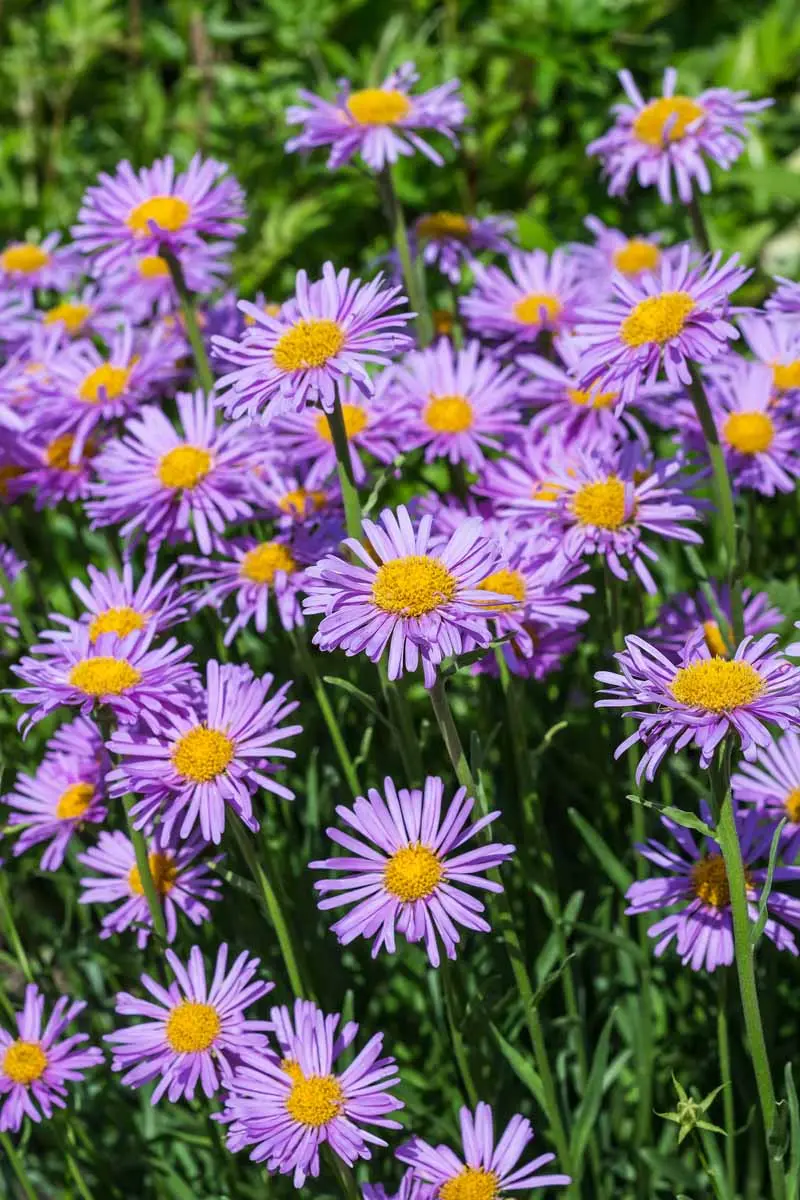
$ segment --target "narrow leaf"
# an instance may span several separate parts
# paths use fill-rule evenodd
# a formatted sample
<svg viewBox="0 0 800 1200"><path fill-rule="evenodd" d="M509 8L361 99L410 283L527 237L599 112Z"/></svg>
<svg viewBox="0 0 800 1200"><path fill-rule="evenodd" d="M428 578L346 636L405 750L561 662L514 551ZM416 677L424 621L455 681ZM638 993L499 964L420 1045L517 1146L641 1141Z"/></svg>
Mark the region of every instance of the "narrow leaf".
<svg viewBox="0 0 800 1200"><path fill-rule="evenodd" d="M751 943L755 949L763 934L768 918L768 902L772 887L781 836L788 819L784 816L776 826L771 842L767 873L763 886L758 907L758 916L750 935Z"/></svg>
<svg viewBox="0 0 800 1200"><path fill-rule="evenodd" d="M575 809L569 808L568 813L570 819L582 837L587 847L597 860L614 886L624 895L633 882L633 875L616 856L605 841L583 817Z"/></svg>
<svg viewBox="0 0 800 1200"><path fill-rule="evenodd" d="M499 1050L521 1082L530 1090L540 1107L546 1108L546 1102L544 1090L541 1078L530 1060L514 1048L503 1036L491 1021L489 1026Z"/></svg>
<svg viewBox="0 0 800 1200"><path fill-rule="evenodd" d="M604 1088L604 1079L608 1063L611 1033L617 1015L614 1009L606 1021L597 1043L591 1067L582 1098L575 1116L570 1146L574 1177L579 1183L582 1173L584 1156L587 1144L600 1110Z"/></svg>

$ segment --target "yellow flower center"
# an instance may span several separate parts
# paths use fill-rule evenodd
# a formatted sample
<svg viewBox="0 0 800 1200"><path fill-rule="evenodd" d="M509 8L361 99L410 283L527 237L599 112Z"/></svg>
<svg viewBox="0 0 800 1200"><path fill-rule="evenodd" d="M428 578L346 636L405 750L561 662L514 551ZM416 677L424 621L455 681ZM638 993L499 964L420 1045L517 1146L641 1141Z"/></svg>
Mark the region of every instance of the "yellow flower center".
<svg viewBox="0 0 800 1200"><path fill-rule="evenodd" d="M165 896L174 888L179 871L172 855L159 851L148 853L148 862L150 873L158 895ZM134 895L143 896L145 893L138 865L134 865L129 872L128 880L129 888Z"/></svg>
<svg viewBox="0 0 800 1200"><path fill-rule="evenodd" d="M160 458L157 468L157 474L161 484L168 488L192 490L206 477L212 468L213 462L211 453L204 448L187 445L181 445L172 449Z"/></svg>
<svg viewBox="0 0 800 1200"><path fill-rule="evenodd" d="M453 311L437 308L432 311L432 316L435 333L440 336L449 336L452 332L455 324Z"/></svg>
<svg viewBox="0 0 800 1200"><path fill-rule="evenodd" d="M781 364L777 363L773 364L773 378L774 386L777 390L782 391L800 389L800 359L787 364Z"/></svg>
<svg viewBox="0 0 800 1200"><path fill-rule="evenodd" d="M626 520L625 505L625 487L622 481L614 475L605 480L584 485L574 495L571 502L572 511L580 524L610 530L618 530Z"/></svg>
<svg viewBox="0 0 800 1200"><path fill-rule="evenodd" d="M235 742L219 730L207 728L201 725L190 730L179 739L172 752L171 758L176 771L184 778L199 782L208 782L224 772L234 756L235 750Z"/></svg>
<svg viewBox="0 0 800 1200"><path fill-rule="evenodd" d="M646 270L653 270L657 267L661 257L661 252L656 245L644 239L638 238L633 238L613 253L612 259L614 267L623 274L631 276Z"/></svg>
<svg viewBox="0 0 800 1200"><path fill-rule="evenodd" d="M303 1078L303 1074L299 1065L296 1061L289 1058L285 1058L280 1063L280 1067L292 1080L296 1081Z"/></svg>
<svg viewBox="0 0 800 1200"><path fill-rule="evenodd" d="M467 218L460 214L447 211L442 211L423 216L416 224L415 228L417 236L421 239L439 239L448 238L463 241L469 240L471 233L471 225Z"/></svg>
<svg viewBox="0 0 800 1200"><path fill-rule="evenodd" d="M286 493L278 502L279 509L286 514L300 517L309 512L316 512L324 507L326 500L325 493L320 490L307 490L303 488L299 488ZM328 433L327 421L325 426Z"/></svg>
<svg viewBox="0 0 800 1200"><path fill-rule="evenodd" d="M470 429L473 423L474 415L471 403L465 396L457 394L451 395L431 395L429 402L423 414L423 419L430 429L438 433L459 433Z"/></svg>
<svg viewBox="0 0 800 1200"><path fill-rule="evenodd" d="M141 681L141 673L126 660L107 656L97 656L80 661L72 667L69 676L69 683L88 696L97 697L109 695L121 695Z"/></svg>
<svg viewBox="0 0 800 1200"><path fill-rule="evenodd" d="M42 1077L48 1065L46 1053L38 1042L30 1042L18 1040L9 1045L3 1057L2 1066L2 1072L15 1083L27 1086Z"/></svg>
<svg viewBox="0 0 800 1200"><path fill-rule="evenodd" d="M526 588L524 577L518 570L502 569L493 573L477 585L479 590L514 596L515 603L497 603L487 602L487 606L491 606L495 611L504 612L514 611L525 600Z"/></svg>
<svg viewBox="0 0 800 1200"><path fill-rule="evenodd" d="M70 434L64 434L57 437L49 443L45 449L44 454L46 465L57 470L76 472L80 466L80 461L74 463L69 460L74 443L74 436Z"/></svg>
<svg viewBox="0 0 800 1200"><path fill-rule="evenodd" d="M44 316L44 324L49 325L61 322L69 333L73 335L80 332L92 312L91 305L75 302L62 302L50 309Z"/></svg>
<svg viewBox="0 0 800 1200"><path fill-rule="evenodd" d="M571 403L579 407L588 407L596 409L607 409L616 404L619 396L618 392L611 391L605 392L593 390L573 389L568 389L568 395Z"/></svg>
<svg viewBox="0 0 800 1200"><path fill-rule="evenodd" d="M149 255L141 258L138 263L138 271L140 276L145 279L152 279L164 277L169 275L169 268L167 262L160 255Z"/></svg>
<svg viewBox="0 0 800 1200"><path fill-rule="evenodd" d="M633 132L639 140L650 146L659 147L667 140L672 143L685 137L688 126L704 116L706 111L696 101L686 96L677 95L670 97L661 97L647 104L639 113L633 123ZM670 123L669 133L665 135L666 125Z"/></svg>
<svg viewBox="0 0 800 1200"><path fill-rule="evenodd" d="M104 390L106 400L112 400L120 396L125 389L131 372L129 368L117 366L110 363L103 363L88 374L80 385L78 393L80 399L87 403L97 403L100 398L100 390Z"/></svg>
<svg viewBox="0 0 800 1200"><path fill-rule="evenodd" d="M767 451L773 442L775 431L772 420L767 413L760 411L736 412L730 414L724 424L723 435L727 443L735 450L744 454L754 454Z"/></svg>
<svg viewBox="0 0 800 1200"><path fill-rule="evenodd" d="M170 195L152 197L133 208L126 219L127 227L138 236L150 235L150 222L154 223L159 229L168 232L175 232L181 229L191 215L190 205L181 197Z"/></svg>
<svg viewBox="0 0 800 1200"><path fill-rule="evenodd" d="M94 786L83 781L70 786L60 796L56 806L56 818L63 820L74 820L82 817L90 807L94 796Z"/></svg>
<svg viewBox="0 0 800 1200"><path fill-rule="evenodd" d="M465 1167L458 1175L448 1180L440 1186L438 1193L438 1200L495 1200L499 1192L499 1180L496 1172L474 1167Z"/></svg>
<svg viewBox="0 0 800 1200"><path fill-rule="evenodd" d="M329 319L300 320L280 337L273 351L273 361L280 370L289 372L322 366L342 349L346 340L345 332L338 323Z"/></svg>
<svg viewBox="0 0 800 1200"><path fill-rule="evenodd" d="M29 243L20 243L8 247L0 256L0 263L6 272L33 273L48 264L50 260L50 255L40 247Z"/></svg>
<svg viewBox="0 0 800 1200"><path fill-rule="evenodd" d="M177 1053L193 1053L207 1051L221 1031L221 1021L218 1013L212 1005L198 1002L185 1001L172 1009L166 1023L166 1037L169 1044Z"/></svg>
<svg viewBox="0 0 800 1200"><path fill-rule="evenodd" d="M785 809L790 822L797 824L800 823L800 788L795 788L790 791L785 800Z"/></svg>
<svg viewBox="0 0 800 1200"><path fill-rule="evenodd" d="M319 1128L328 1124L344 1110L344 1094L338 1081L332 1076L313 1075L305 1077L301 1074L294 1082L290 1093L286 1101L286 1108L291 1117L300 1124L313 1128Z"/></svg>
<svg viewBox="0 0 800 1200"><path fill-rule="evenodd" d="M729 652L724 638L717 622L712 619L703 623L704 640L709 651L713 656L725 659L729 658Z"/></svg>
<svg viewBox="0 0 800 1200"><path fill-rule="evenodd" d="M384 868L384 888L392 895L404 902L411 902L428 897L434 892L444 876L444 868L436 854L426 846L419 843L415 843L398 849L391 857Z"/></svg>
<svg viewBox="0 0 800 1200"><path fill-rule="evenodd" d="M259 584L272 584L278 570L289 574L296 569L296 561L287 546L278 542L264 542L247 552L241 562L241 574L243 578Z"/></svg>
<svg viewBox="0 0 800 1200"><path fill-rule="evenodd" d="M457 588L457 579L438 559L425 555L411 555L385 562L377 571L372 588L372 601L383 611L400 614L404 617L419 617L433 611L453 599Z"/></svg>
<svg viewBox="0 0 800 1200"><path fill-rule="evenodd" d="M650 344L664 345L678 336L683 330L687 320L695 308L695 302L686 291L674 291L652 296L638 303L620 325L620 337L630 348Z"/></svg>
<svg viewBox="0 0 800 1200"><path fill-rule="evenodd" d="M410 115L412 105L406 94L395 89L368 88L352 92L345 103L352 118L358 123L364 125L375 125L392 124Z"/></svg>
<svg viewBox="0 0 800 1200"><path fill-rule="evenodd" d="M362 407L346 403L341 405L346 438L350 440L362 432L368 424L368 414ZM330 444L334 444L328 421L325 413L319 413L315 419L315 428L317 435Z"/></svg>
<svg viewBox="0 0 800 1200"><path fill-rule="evenodd" d="M562 306L557 297L551 294L543 293L533 293L525 296L513 304L513 314L516 319L523 324L538 325L545 321L552 321L560 314Z"/></svg>
<svg viewBox="0 0 800 1200"><path fill-rule="evenodd" d="M726 908L730 903L730 889L724 862L721 855L717 854L704 857L698 861L692 869L691 875L693 888L696 896L705 904L719 909Z"/></svg>
<svg viewBox="0 0 800 1200"><path fill-rule="evenodd" d="M133 632L144 629L147 624L148 617L129 607L110 608L99 614L94 618L89 627L90 642L95 643L103 633L115 633L119 638L123 638Z"/></svg>
<svg viewBox="0 0 800 1200"><path fill-rule="evenodd" d="M681 704L713 713L730 712L757 699L764 691L764 682L758 671L747 662L716 657L708 660L703 660L678 670L670 686L673 697Z"/></svg>

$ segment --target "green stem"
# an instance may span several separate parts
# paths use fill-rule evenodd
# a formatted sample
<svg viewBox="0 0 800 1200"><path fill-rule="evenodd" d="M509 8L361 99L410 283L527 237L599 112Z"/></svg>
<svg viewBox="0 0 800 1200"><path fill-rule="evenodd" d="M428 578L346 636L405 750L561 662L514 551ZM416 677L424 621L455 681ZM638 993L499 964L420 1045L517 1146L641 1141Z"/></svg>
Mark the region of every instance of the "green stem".
<svg viewBox="0 0 800 1200"><path fill-rule="evenodd" d="M458 1020L453 971L450 961L446 957L441 960L439 975L442 981L443 995L446 1018L454 1054L469 1105L474 1109L478 1103L479 1097L473 1080L464 1039Z"/></svg>
<svg viewBox="0 0 800 1200"><path fill-rule="evenodd" d="M331 1149L330 1144L325 1144L323 1151L338 1181L345 1200L360 1200L360 1193L352 1169Z"/></svg>
<svg viewBox="0 0 800 1200"><path fill-rule="evenodd" d="M351 456L341 404L337 393L335 398L333 411L326 414L337 460L337 469L344 502L346 525L349 537L360 540L361 536L361 506L353 473Z"/></svg>
<svg viewBox="0 0 800 1200"><path fill-rule="evenodd" d="M34 978L30 963L16 927L9 897L5 871L1 871L0 876L0 913L2 913L2 922L5 935L23 974L28 983L34 982Z"/></svg>
<svg viewBox="0 0 800 1200"><path fill-rule="evenodd" d="M736 1196L736 1170L735 1117L727 1004L728 1000L728 969L724 967L718 971L717 1032L720 1072L723 1088L724 1124L726 1133L725 1144L725 1157L728 1186L732 1195Z"/></svg>
<svg viewBox="0 0 800 1200"><path fill-rule="evenodd" d="M688 205L688 211L694 239L703 254L711 254L711 245L707 227L695 190L693 188L691 200Z"/></svg>
<svg viewBox="0 0 800 1200"><path fill-rule="evenodd" d="M323 682L318 673L314 660L307 643L304 629L299 628L293 638L297 653L327 727L348 786L354 797L363 794L357 771L346 745L338 720L331 704Z"/></svg>
<svg viewBox="0 0 800 1200"><path fill-rule="evenodd" d="M199 325L191 293L188 288L180 261L169 247L162 245L159 249L159 255L167 264L173 284L178 295L186 331L193 354L197 378L204 393L209 394L213 389L215 381L209 362Z"/></svg>
<svg viewBox="0 0 800 1200"><path fill-rule="evenodd" d="M398 197L391 167L385 167L379 177L379 183L392 230L395 247L399 258L410 304L416 315L415 323L418 343L423 347L428 346L433 339L434 332L432 319L426 297L421 265L412 258L402 206Z"/></svg>
<svg viewBox="0 0 800 1200"><path fill-rule="evenodd" d="M155 933L162 941L166 942L166 925L161 901L151 872L146 838L141 831L134 828L131 815L134 799L130 793L123 797L123 802L129 834L133 844L137 868L153 923Z"/></svg>
<svg viewBox="0 0 800 1200"><path fill-rule="evenodd" d="M9 1136L5 1133L0 1133L0 1143L27 1200L39 1200L39 1195L31 1183L26 1171L22 1160Z"/></svg>

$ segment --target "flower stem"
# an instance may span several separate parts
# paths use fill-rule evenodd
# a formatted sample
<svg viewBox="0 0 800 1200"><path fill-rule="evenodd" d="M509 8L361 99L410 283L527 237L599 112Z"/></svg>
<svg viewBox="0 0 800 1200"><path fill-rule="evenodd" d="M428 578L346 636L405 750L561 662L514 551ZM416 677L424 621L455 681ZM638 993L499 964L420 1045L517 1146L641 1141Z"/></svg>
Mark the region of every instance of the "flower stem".
<svg viewBox="0 0 800 1200"><path fill-rule="evenodd" d="M178 295L187 335L192 349L197 377L203 392L208 395L213 389L215 380L209 362L199 325L192 297L187 285L180 261L169 247L162 244L159 248L159 255L167 264L173 284Z"/></svg>
<svg viewBox="0 0 800 1200"><path fill-rule="evenodd" d="M352 462L340 400L337 392L335 399L333 411L326 415L336 455L338 474L344 502L346 524L348 536L357 539L361 538L361 506L353 473Z"/></svg>
<svg viewBox="0 0 800 1200"><path fill-rule="evenodd" d="M400 263L410 303L416 315L416 328L418 344L423 347L430 345L434 333L432 319L425 292L424 281L419 262L412 257L402 206L399 200L391 167L387 167L379 174L379 185L387 214L392 230L395 247Z"/></svg>
<svg viewBox="0 0 800 1200"><path fill-rule="evenodd" d="M728 1000L728 969L723 967L718 970L717 1025L717 1035L721 1081L723 1086L724 1124L726 1133L725 1146L725 1156L727 1180L730 1193L736 1196L736 1162L734 1098L732 1080L730 1045L727 1004Z"/></svg>
<svg viewBox="0 0 800 1200"><path fill-rule="evenodd" d="M19 935L14 919L8 892L7 882L4 870L0 874L0 911L4 933L25 978L28 983L34 982L34 978L30 963Z"/></svg>
<svg viewBox="0 0 800 1200"><path fill-rule="evenodd" d="M345 743L343 735L323 682L318 673L314 660L307 643L304 628L299 628L293 638L297 653L325 722L347 783L354 796L363 795L357 771Z"/></svg>
<svg viewBox="0 0 800 1200"><path fill-rule="evenodd" d="M474 1109L478 1102L479 1097L473 1079L462 1031L458 1021L452 965L448 959L443 957L440 966L445 1014L454 1054L469 1105Z"/></svg>
<svg viewBox="0 0 800 1200"><path fill-rule="evenodd" d="M153 923L155 933L162 941L166 941L166 927L162 905L150 868L147 844L144 834L134 828L131 813L134 801L132 794L126 794L123 798L123 802L129 834L133 844L137 867Z"/></svg>
<svg viewBox="0 0 800 1200"><path fill-rule="evenodd" d="M711 254L711 243L706 223L695 191L693 188L691 199L688 205L688 211L694 240L704 254Z"/></svg>
<svg viewBox="0 0 800 1200"><path fill-rule="evenodd" d="M23 1162L8 1134L0 1132L0 1144L24 1193L26 1200L39 1200L39 1196L31 1183Z"/></svg>

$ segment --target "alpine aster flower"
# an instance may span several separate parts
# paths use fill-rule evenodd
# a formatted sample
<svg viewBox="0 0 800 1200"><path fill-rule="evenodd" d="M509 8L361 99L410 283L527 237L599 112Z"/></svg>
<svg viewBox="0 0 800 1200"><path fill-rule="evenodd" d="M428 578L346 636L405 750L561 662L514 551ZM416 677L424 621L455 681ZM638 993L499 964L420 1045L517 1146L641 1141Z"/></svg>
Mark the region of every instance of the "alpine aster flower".
<svg viewBox="0 0 800 1200"><path fill-rule="evenodd" d="M765 747L753 762L743 762L733 775L731 781L733 796L737 803L753 805L761 818L773 825L786 818L783 834L785 858L791 862L795 860L800 844L800 736L791 729L779 739Z"/></svg>
<svg viewBox="0 0 800 1200"><path fill-rule="evenodd" d="M155 314L162 316L175 313L179 306L179 298L172 279L167 261L157 253L146 253L134 257L114 270L108 282L108 291L118 296L118 301L133 321L147 322ZM230 243L218 242L210 245L203 243L182 248L180 255L181 266L188 290L196 297L207 296L217 288L230 270ZM204 323L203 314L198 317L202 329Z"/></svg>
<svg viewBox="0 0 800 1200"><path fill-rule="evenodd" d="M137 585L134 581L134 572L130 561L123 565L121 575L111 567L103 573L90 564L86 568L90 582L89 588L81 580L73 579L71 583L72 590L87 611L81 616L81 623L88 625L90 642L95 643L102 634L111 633L123 638L134 632L152 628L159 633L170 627L187 619L187 609L182 599L180 585L175 581L176 565L170 566L159 578L155 578L157 565L154 559L146 567ZM73 624L62 618L69 625Z"/></svg>
<svg viewBox="0 0 800 1200"><path fill-rule="evenodd" d="M47 330L56 329L63 338L73 339L94 334L101 336L106 342L112 341L114 335L125 322L126 316L130 316L127 297L111 287L102 288L90 282L74 293L61 294L52 306L39 314L42 326Z"/></svg>
<svg viewBox="0 0 800 1200"><path fill-rule="evenodd" d="M156 1104L166 1092L169 1102L193 1098L198 1084L207 1098L213 1096L221 1086L230 1086L234 1068L248 1050L259 1050L267 1044L264 1033L271 1023L245 1018L245 1010L273 989L275 984L254 979L261 962L243 951L228 968L228 947L224 943L218 950L210 986L200 947L193 945L186 967L170 949L165 952L166 961L175 979L166 989L145 973L140 979L151 999L140 999L126 992L116 994L116 1012L121 1015L147 1018L135 1024L116 1030L104 1038L113 1048L112 1070L122 1073L121 1083L136 1088L157 1079L151 1102Z"/></svg>
<svg viewBox="0 0 800 1200"><path fill-rule="evenodd" d="M594 245L571 243L568 250L580 265L582 277L591 287L594 295L610 292L611 279L616 271L628 279L637 280L645 273L654 271L659 265L664 255L674 255L674 250L664 250L660 245L660 235L638 235L630 238L620 230L606 226L598 217L590 216L583 222L595 239Z"/></svg>
<svg viewBox="0 0 800 1200"><path fill-rule="evenodd" d="M793 393L800 391L800 324L784 315L755 315L743 314L738 319L745 340L757 359L772 370L772 385L779 401L793 403L796 399Z"/></svg>
<svg viewBox="0 0 800 1200"><path fill-rule="evenodd" d="M489 1200L510 1191L530 1190L569 1185L571 1177L561 1174L540 1174L541 1168L554 1161L555 1154L545 1153L523 1167L516 1167L522 1152L535 1136L530 1121L518 1114L512 1118L499 1140L495 1142L492 1107L484 1102L479 1102L473 1114L467 1106L462 1107L459 1113L464 1160L446 1145L433 1146L416 1136L397 1151L396 1158L410 1166L416 1178L434 1185L439 1200Z"/></svg>
<svg viewBox="0 0 800 1200"><path fill-rule="evenodd" d="M765 307L769 313L773 313L792 316L800 315L800 283L780 276L775 277L778 286L765 303Z"/></svg>
<svg viewBox="0 0 800 1200"><path fill-rule="evenodd" d="M288 469L284 462L267 460L256 465L255 495L260 506L264 507L269 517L285 528L291 529L295 525L313 522L321 515L329 515L332 510L341 507L341 496L336 482L323 486L311 480L308 471L301 472ZM346 405L342 405L346 430L348 423Z"/></svg>
<svg viewBox="0 0 800 1200"><path fill-rule="evenodd" d="M45 758L33 776L21 773L17 776L15 789L2 797L2 802L10 808L7 823L10 827L21 826L21 832L15 844L13 854L17 856L42 843L47 843L40 862L41 871L56 871L63 863L69 841L86 823L101 823L107 815L104 786L106 763L94 756L75 752L68 754L52 754Z"/></svg>
<svg viewBox="0 0 800 1200"><path fill-rule="evenodd" d="M404 1174L396 1191L392 1191L382 1184L363 1183L361 1190L364 1200L434 1200L436 1193L436 1185L429 1184L415 1177L413 1169L409 1168Z"/></svg>
<svg viewBox="0 0 800 1200"><path fill-rule="evenodd" d="M30 294L36 289L48 289L63 290L69 288L81 274L81 258L75 247L68 245L59 247L62 235L58 232L51 232L40 242L14 242L7 245L0 253L0 286L3 290L20 291Z"/></svg>
<svg viewBox="0 0 800 1200"><path fill-rule="evenodd" d="M20 467L15 482L20 489L34 493L34 505L37 510L55 507L63 501L83 500L90 495L94 472L94 463L99 447L94 438L81 440L75 433L57 433L46 427L39 429L34 427L22 437L18 445Z"/></svg>
<svg viewBox="0 0 800 1200"><path fill-rule="evenodd" d="M681 203L689 204L695 187L705 194L712 190L708 159L727 170L742 153L750 124L756 115L774 102L770 99L750 101L747 92L720 88L706 90L694 98L675 92L678 71L671 67L664 72L663 96L645 102L628 70L619 71L619 79L629 101L614 105L615 124L607 133L587 146L587 154L601 157L604 172L609 178L609 194L623 195L634 175L641 187L656 186L663 202L671 205L673 175Z"/></svg>
<svg viewBox="0 0 800 1200"><path fill-rule="evenodd" d="M716 378L708 390L709 400L726 458L728 469L735 487L744 490L752 489L770 497L777 492L792 492L800 475L800 439L794 414L783 413L775 407L773 396L773 369L763 364L741 361L733 372Z"/></svg>
<svg viewBox="0 0 800 1200"><path fill-rule="evenodd" d="M720 848L715 839L704 837L699 845L690 831L662 816L661 821L677 845L675 850L654 839L635 848L647 859L667 871L667 875L632 883L626 895L629 902L627 913L635 915L680 907L649 927L648 936L657 940L654 952L659 957L673 941L682 963L697 971L703 969L713 972L718 966L728 966L734 961L734 945L728 876ZM748 914L753 925L757 919L773 831L761 821L759 813L752 810L736 818L747 880ZM781 921L800 929L800 902L772 886L767 901L768 918L763 932L780 949L798 955L794 936ZM775 867L773 883L800 878L800 867L779 866Z"/></svg>
<svg viewBox="0 0 800 1200"><path fill-rule="evenodd" d="M430 90L414 94L409 90L419 78L414 66L410 61L390 74L380 86L354 90L345 80L333 103L302 89L298 94L304 104L291 106L286 113L287 124L302 126L301 132L286 142L287 152L311 150L323 146L331 146L327 166L334 169L348 162L357 153L375 172L417 151L439 166L444 160L419 132L435 131L456 143L456 131L464 122L467 110L460 96L460 84L457 78Z"/></svg>
<svg viewBox="0 0 800 1200"><path fill-rule="evenodd" d="M578 455L591 450L598 453L615 444L604 431L579 429L574 435L568 435L564 427L555 426L543 434L529 425L523 429L520 438L509 447L507 455L487 462L473 490L477 495L489 498L498 519L513 521L518 526L546 525L549 520L548 512L543 507L542 502L556 499L562 487L555 480L556 474L571 473Z"/></svg>
<svg viewBox="0 0 800 1200"><path fill-rule="evenodd" d="M624 708L637 723L637 730L616 748L615 758L640 741L645 750L637 770L637 779L652 779L665 754L694 745L699 749L701 768L708 768L717 747L729 732L739 740L745 758L753 762L759 750L772 743L767 724L779 724L783 729L800 725L800 670L789 663L783 654L773 651L778 636L745 637L731 658L711 656L702 631L698 630L675 658L669 658L639 636L627 636L625 650L615 655L621 673L599 671L594 678L605 685L595 706Z"/></svg>
<svg viewBox="0 0 800 1200"><path fill-rule="evenodd" d="M28 294L19 295L9 291L4 294L0 292L0 344L7 348L15 349L30 331L32 323L32 307Z"/></svg>
<svg viewBox="0 0 800 1200"><path fill-rule="evenodd" d="M420 247L423 260L427 265L435 267L454 285L459 283L463 264L470 261L475 254L485 251L507 255L513 251L516 238L516 222L506 217L492 215L481 218L448 211L439 211L422 215L414 224L412 234L415 243Z"/></svg>
<svg viewBox="0 0 800 1200"><path fill-rule="evenodd" d="M392 356L411 348L412 340L402 331L413 315L403 307L407 302L399 286L384 287L381 274L365 285L346 269L336 272L331 262L326 262L321 279L310 283L304 269L297 273L295 299L275 317L243 300L238 307L255 320L238 341L218 336L211 341L218 356L238 368L218 380L219 391L231 389L224 402L228 417L248 416L266 423L277 413L299 409L317 401L327 413L333 411L336 394L343 381L350 377L366 396L375 390L365 364L388 366Z"/></svg>
<svg viewBox="0 0 800 1200"><path fill-rule="evenodd" d="M515 846L494 843L463 851L463 847L500 815L497 811L470 822L475 802L461 787L443 814L442 807L444 787L440 777L427 777L423 789L399 789L388 776L384 781L384 796L376 789L369 789L368 798L357 797L352 809L337 805L336 813L358 836L328 827L327 836L347 851L345 856L310 862L311 869L341 872L341 877L317 882L314 887L324 898L318 902L321 910L353 906L331 929L344 946L361 936L372 940L373 959L385 947L390 954L395 952L397 931L410 942L424 941L430 963L437 968L440 962L439 940L449 958L455 959L460 927L488 933L491 927L482 915L485 906L464 887L499 892L503 888L485 875L514 854Z"/></svg>
<svg viewBox="0 0 800 1200"><path fill-rule="evenodd" d="M508 262L511 277L498 267L473 264L476 287L460 301L461 310L472 332L477 336L502 339L505 347L515 349L522 343L532 344L543 330L555 331L570 330L574 325L580 305L587 299L586 287L581 278L578 264L564 251L556 250L550 258L542 249L531 252L510 254Z"/></svg>
<svg viewBox="0 0 800 1200"><path fill-rule="evenodd" d="M732 621L730 589L725 585L719 585L711 581L710 586L714 596L716 608L727 624L727 629L721 629L715 610L703 593L681 594L669 600L659 609L653 627L646 632L647 640L666 656L673 657L678 656L689 638L701 630L708 650L715 657L726 658L730 656L728 646ZM745 588L742 594L744 625L744 634L754 637L760 634L777 631L783 622L783 614L770 604L769 596L764 592L754 593Z"/></svg>
<svg viewBox="0 0 800 1200"><path fill-rule="evenodd" d="M71 1001L63 995L56 1001L48 1022L44 1023L45 998L34 983L26 986L23 1010L16 1015L17 1037L0 1026L0 1132L20 1130L25 1116L37 1123L51 1117L55 1108L66 1109L67 1084L81 1081L87 1069L103 1062L103 1051L94 1047L79 1048L87 1039L87 1035L80 1033L61 1037L67 1027L86 1006L84 1001Z"/></svg>

